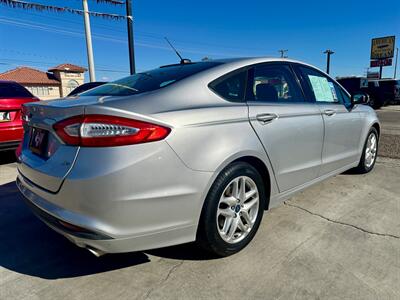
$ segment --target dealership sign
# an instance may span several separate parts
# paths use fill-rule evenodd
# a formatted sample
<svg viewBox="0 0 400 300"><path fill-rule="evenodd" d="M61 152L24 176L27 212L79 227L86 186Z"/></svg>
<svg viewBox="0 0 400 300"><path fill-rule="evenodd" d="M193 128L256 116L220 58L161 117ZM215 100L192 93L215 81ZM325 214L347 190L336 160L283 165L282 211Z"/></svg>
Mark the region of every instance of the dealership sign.
<svg viewBox="0 0 400 300"><path fill-rule="evenodd" d="M371 60L370 63L370 67L374 67L387 66L391 66L392 64L392 59L390 58L386 58L388 59L375 60Z"/></svg>
<svg viewBox="0 0 400 300"><path fill-rule="evenodd" d="M390 36L386 37L376 38L372 39L371 48L371 60L391 58L394 56L395 36Z"/></svg>

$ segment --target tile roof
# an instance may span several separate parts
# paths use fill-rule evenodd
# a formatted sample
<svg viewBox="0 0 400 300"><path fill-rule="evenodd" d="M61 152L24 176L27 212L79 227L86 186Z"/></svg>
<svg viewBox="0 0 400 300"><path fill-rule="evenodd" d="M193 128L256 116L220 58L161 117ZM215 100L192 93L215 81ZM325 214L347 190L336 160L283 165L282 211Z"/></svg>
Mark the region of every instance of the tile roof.
<svg viewBox="0 0 400 300"><path fill-rule="evenodd" d="M5 72L0 74L0 80L5 80L14 81L26 85L60 85L60 83L53 74L48 73L28 67L18 67L18 68L11 70Z"/></svg>
<svg viewBox="0 0 400 300"><path fill-rule="evenodd" d="M65 63L66 64L61 64L49 69L48 71L64 71L79 72L83 73L84 72L88 70L86 68L71 64Z"/></svg>

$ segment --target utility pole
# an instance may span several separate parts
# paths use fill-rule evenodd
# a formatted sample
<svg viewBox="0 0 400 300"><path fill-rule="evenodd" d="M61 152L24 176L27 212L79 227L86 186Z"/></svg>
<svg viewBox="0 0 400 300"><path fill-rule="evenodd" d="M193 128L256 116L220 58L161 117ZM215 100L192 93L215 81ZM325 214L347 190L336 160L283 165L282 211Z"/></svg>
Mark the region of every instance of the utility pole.
<svg viewBox="0 0 400 300"><path fill-rule="evenodd" d="M281 56L279 57L283 58L287 58L289 56L285 56L285 53L289 52L288 51L288 49L282 49L277 51L281 53Z"/></svg>
<svg viewBox="0 0 400 300"><path fill-rule="evenodd" d="M326 73L329 74L330 70L330 57L333 53L334 55L334 52L332 50L328 49L323 53L326 54L327 54L327 60Z"/></svg>
<svg viewBox="0 0 400 300"><path fill-rule="evenodd" d="M94 60L93 55L92 41L91 36L91 32L89 14L88 5L87 0L82 0L83 7L84 13L84 18L85 32L86 38L87 54L88 60L89 72L90 80L91 82L96 81L95 76Z"/></svg>
<svg viewBox="0 0 400 300"><path fill-rule="evenodd" d="M395 62L394 75L394 79L396 79L397 71L398 54L398 52L399 48L396 48L396 57Z"/></svg>
<svg viewBox="0 0 400 300"><path fill-rule="evenodd" d="M134 43L134 34L133 27L132 6L132 0L126 0L126 5L127 23L128 39L129 53L130 69L130 73L131 75L135 74L135 64Z"/></svg>

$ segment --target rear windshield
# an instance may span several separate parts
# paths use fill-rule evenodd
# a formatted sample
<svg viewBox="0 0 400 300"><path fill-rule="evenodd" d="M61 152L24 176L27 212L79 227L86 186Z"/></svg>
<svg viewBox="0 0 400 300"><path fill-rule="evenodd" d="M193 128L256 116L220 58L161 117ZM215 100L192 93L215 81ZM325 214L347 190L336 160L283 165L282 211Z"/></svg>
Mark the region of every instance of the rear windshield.
<svg viewBox="0 0 400 300"><path fill-rule="evenodd" d="M26 89L22 86L18 84L12 83L1 83L0 81L0 98L30 98L34 96Z"/></svg>
<svg viewBox="0 0 400 300"><path fill-rule="evenodd" d="M79 96L125 96L138 94L155 90L172 84L178 81L200 72L211 68L221 64L220 62L202 62L197 63L174 65L163 67L145 72L140 73L112 82L103 85L81 94Z"/></svg>

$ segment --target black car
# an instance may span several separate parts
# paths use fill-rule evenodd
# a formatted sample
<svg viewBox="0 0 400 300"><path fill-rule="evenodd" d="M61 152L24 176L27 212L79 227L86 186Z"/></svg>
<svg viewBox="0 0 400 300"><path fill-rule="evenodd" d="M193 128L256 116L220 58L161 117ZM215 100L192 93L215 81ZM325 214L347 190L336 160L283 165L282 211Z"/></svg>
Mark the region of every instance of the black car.
<svg viewBox="0 0 400 300"><path fill-rule="evenodd" d="M91 89L102 85L108 82L88 82L90 83L85 83L79 86L69 93L67 97L75 96L81 93Z"/></svg>
<svg viewBox="0 0 400 300"><path fill-rule="evenodd" d="M381 79L379 80L369 80L369 91L375 98L380 100L384 105L389 104L400 104L400 79Z"/></svg>
<svg viewBox="0 0 400 300"><path fill-rule="evenodd" d="M400 103L400 80L392 79L368 79L364 77L354 76L350 77L340 77L336 79L348 92L352 94L356 94L361 92L365 93L369 95L369 105L376 109L378 109L383 106L392 103Z"/></svg>

